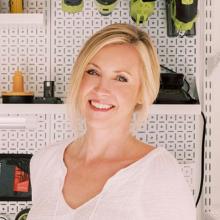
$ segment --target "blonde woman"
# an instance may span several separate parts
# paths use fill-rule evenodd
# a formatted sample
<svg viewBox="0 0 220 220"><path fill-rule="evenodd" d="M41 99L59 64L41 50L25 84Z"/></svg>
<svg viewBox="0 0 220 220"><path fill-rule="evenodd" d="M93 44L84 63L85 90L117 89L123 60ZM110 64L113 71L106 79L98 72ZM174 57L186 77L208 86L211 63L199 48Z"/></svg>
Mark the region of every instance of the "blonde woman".
<svg viewBox="0 0 220 220"><path fill-rule="evenodd" d="M75 127L78 127L77 119L83 119L86 126L85 133L79 137L54 144L38 152L31 160L31 176L33 205L27 220L49 220L53 219L62 220L188 220L196 220L196 212L193 197L175 158L164 148L151 146L136 139L132 132L131 125L133 115L136 114L136 128L146 119L148 110L158 94L160 77L160 71L158 59L154 46L146 33L136 27L126 24L114 24L106 27L98 32L89 39L82 49L74 65L68 99L68 104L71 110L71 114Z"/></svg>

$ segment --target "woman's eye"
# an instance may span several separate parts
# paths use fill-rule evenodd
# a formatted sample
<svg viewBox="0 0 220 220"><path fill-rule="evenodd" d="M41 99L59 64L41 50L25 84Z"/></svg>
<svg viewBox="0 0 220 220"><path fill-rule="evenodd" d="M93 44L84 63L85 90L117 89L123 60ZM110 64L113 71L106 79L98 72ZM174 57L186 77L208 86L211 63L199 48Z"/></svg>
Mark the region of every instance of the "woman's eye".
<svg viewBox="0 0 220 220"><path fill-rule="evenodd" d="M126 79L128 78L126 78L123 76L120 75L116 77L118 81L125 82L129 81Z"/></svg>
<svg viewBox="0 0 220 220"><path fill-rule="evenodd" d="M85 72L88 73L90 75L98 75L97 71L93 69L90 69Z"/></svg>

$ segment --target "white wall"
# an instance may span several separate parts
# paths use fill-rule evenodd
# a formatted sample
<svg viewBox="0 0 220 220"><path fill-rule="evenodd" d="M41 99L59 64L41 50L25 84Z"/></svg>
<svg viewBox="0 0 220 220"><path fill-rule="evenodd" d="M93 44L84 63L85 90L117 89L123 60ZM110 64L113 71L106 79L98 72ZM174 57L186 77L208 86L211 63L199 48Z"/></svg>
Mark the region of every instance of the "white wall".
<svg viewBox="0 0 220 220"><path fill-rule="evenodd" d="M212 47L213 51L212 56L208 61L210 65L209 68L209 76L212 83L212 121L211 125L212 133L212 185L213 183L212 192L212 205L215 210L216 205L220 210L220 174L219 170L220 150L220 95L220 38L220 26L219 22L220 18L220 0L213 0L213 20L212 33L213 39Z"/></svg>

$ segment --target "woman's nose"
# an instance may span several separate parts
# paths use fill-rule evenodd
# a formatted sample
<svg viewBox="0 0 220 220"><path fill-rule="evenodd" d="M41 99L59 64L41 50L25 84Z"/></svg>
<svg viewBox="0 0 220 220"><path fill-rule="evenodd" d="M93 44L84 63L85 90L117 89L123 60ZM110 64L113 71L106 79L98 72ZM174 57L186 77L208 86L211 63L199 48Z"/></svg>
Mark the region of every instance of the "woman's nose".
<svg viewBox="0 0 220 220"><path fill-rule="evenodd" d="M102 78L100 76L100 79L97 84L95 90L97 93L104 94L109 94L110 92L110 81L108 79Z"/></svg>

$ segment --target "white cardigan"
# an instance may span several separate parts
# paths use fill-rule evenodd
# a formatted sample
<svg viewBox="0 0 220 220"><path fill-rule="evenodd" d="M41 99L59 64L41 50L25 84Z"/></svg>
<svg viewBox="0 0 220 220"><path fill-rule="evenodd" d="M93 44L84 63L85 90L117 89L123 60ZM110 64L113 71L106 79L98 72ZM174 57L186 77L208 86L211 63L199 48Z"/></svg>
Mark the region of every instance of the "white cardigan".
<svg viewBox="0 0 220 220"><path fill-rule="evenodd" d="M29 213L27 220L196 220L196 211L194 199L191 191L179 167L177 160L164 148L158 147L139 160L120 170L108 180L103 189L99 194L78 208L73 210L65 201L63 197L62 190L65 176L67 171L63 160L63 154L66 147L73 139L56 143L41 150L32 157L30 165L32 190L32 207Z"/></svg>

